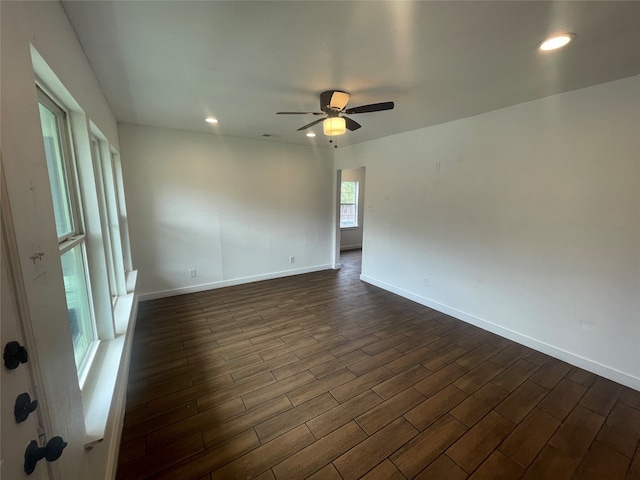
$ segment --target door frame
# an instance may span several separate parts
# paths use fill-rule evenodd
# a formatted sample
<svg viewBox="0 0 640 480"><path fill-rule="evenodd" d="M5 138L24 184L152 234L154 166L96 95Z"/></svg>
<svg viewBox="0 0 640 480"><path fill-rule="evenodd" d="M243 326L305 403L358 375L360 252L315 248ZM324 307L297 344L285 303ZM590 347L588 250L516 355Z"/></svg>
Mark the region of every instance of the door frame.
<svg viewBox="0 0 640 480"><path fill-rule="evenodd" d="M341 235L340 224L340 198L342 175L342 169L338 169L336 173L336 179L334 195L334 248L333 269L341 269L340 250Z"/></svg>
<svg viewBox="0 0 640 480"><path fill-rule="evenodd" d="M340 200L341 184L344 170L356 170L363 169L364 173L364 179L366 179L366 166L336 169L336 189L334 197L335 202L334 215L335 213L334 224L334 242L335 246L333 268L337 269L341 268L341 263L340 259L341 251L341 239L340 216ZM363 235L361 244L361 248L364 257L364 228L366 212L364 203L361 199L365 198L366 180L363 180L358 196L358 217L362 211L362 220L359 227L363 229Z"/></svg>
<svg viewBox="0 0 640 480"><path fill-rule="evenodd" d="M33 394L38 401L38 407L35 411L38 434L37 440L40 446L49 438L54 436L47 398L41 371L32 324L30 319L29 308L19 257L19 251L15 233L4 168L0 153L0 228L1 232L0 239L1 247L6 253L6 269L12 294L15 300L18 327L23 337L23 342L27 349L29 360L22 368L27 368ZM61 477L56 463L48 462L38 462L46 464L38 467L48 469L48 477L52 480L57 480Z"/></svg>

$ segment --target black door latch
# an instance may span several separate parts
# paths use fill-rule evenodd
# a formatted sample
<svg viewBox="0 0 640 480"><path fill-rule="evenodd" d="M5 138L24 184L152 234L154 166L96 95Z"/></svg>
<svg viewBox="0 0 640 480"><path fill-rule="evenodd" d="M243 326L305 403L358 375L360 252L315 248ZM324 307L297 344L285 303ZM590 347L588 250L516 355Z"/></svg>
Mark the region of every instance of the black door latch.
<svg viewBox="0 0 640 480"><path fill-rule="evenodd" d="M16 399L14 410L14 415L17 423L20 423L24 421L28 418L29 414L36 410L38 404L37 400L31 401L30 395L26 392L19 395Z"/></svg>
<svg viewBox="0 0 640 480"><path fill-rule="evenodd" d="M39 447L37 441L32 440L26 449L25 454L24 470L27 475L30 475L35 469L37 462L44 458L49 462L56 461L61 456L64 449L67 445L60 436L55 436L48 441L45 447Z"/></svg>

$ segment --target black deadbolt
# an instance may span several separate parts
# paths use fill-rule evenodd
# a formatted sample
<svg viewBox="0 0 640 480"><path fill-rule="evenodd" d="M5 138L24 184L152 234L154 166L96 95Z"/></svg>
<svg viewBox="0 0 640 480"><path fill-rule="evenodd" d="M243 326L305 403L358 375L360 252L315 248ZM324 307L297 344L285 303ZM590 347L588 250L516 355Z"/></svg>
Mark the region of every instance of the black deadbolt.
<svg viewBox="0 0 640 480"><path fill-rule="evenodd" d="M5 365L7 369L12 370L18 367L20 363L26 363L28 360L28 356L27 351L25 347L20 345L17 341L13 341L7 343L5 347L3 356Z"/></svg>

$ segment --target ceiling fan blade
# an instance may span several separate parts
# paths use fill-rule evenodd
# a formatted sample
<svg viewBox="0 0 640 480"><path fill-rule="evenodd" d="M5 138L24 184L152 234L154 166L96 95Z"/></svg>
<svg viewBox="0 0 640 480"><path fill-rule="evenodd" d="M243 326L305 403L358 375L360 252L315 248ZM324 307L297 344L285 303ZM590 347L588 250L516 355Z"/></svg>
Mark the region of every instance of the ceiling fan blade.
<svg viewBox="0 0 640 480"><path fill-rule="evenodd" d="M297 131L299 131L307 129L325 120L324 119L324 118L320 119L319 119L304 126L297 129Z"/></svg>
<svg viewBox="0 0 640 480"><path fill-rule="evenodd" d="M346 122L346 128L350 130L350 131L354 131L362 127L361 126L360 124L347 117L341 117L344 118Z"/></svg>
<svg viewBox="0 0 640 480"><path fill-rule="evenodd" d="M276 112L276 114L294 115L297 114L305 114L320 115L324 115L324 113L322 112Z"/></svg>
<svg viewBox="0 0 640 480"><path fill-rule="evenodd" d="M389 110L394 108L394 102L381 102L383 103L378 103L360 106L355 107L345 110L345 114L353 114L375 112L380 111Z"/></svg>

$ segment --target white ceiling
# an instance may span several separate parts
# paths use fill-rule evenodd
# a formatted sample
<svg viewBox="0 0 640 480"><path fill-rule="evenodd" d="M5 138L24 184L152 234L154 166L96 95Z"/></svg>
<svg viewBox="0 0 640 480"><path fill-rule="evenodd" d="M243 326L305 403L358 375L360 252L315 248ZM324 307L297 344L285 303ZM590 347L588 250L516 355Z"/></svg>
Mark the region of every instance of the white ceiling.
<svg viewBox="0 0 640 480"><path fill-rule="evenodd" d="M348 107L385 101L395 101L395 110L353 115L363 128L340 137L339 145L353 144L481 113L530 100L640 73L640 1L585 1L557 2L529 1L340 1L63 1L64 7L119 122L254 138L271 133L270 141L328 146L320 125L313 128L319 136L311 140L295 129L320 117L274 115L278 111L319 111L319 92L339 88L352 94ZM546 35L558 32L576 32L576 40L564 49L542 54L535 47ZM203 122L209 114L221 121L214 127Z"/></svg>

